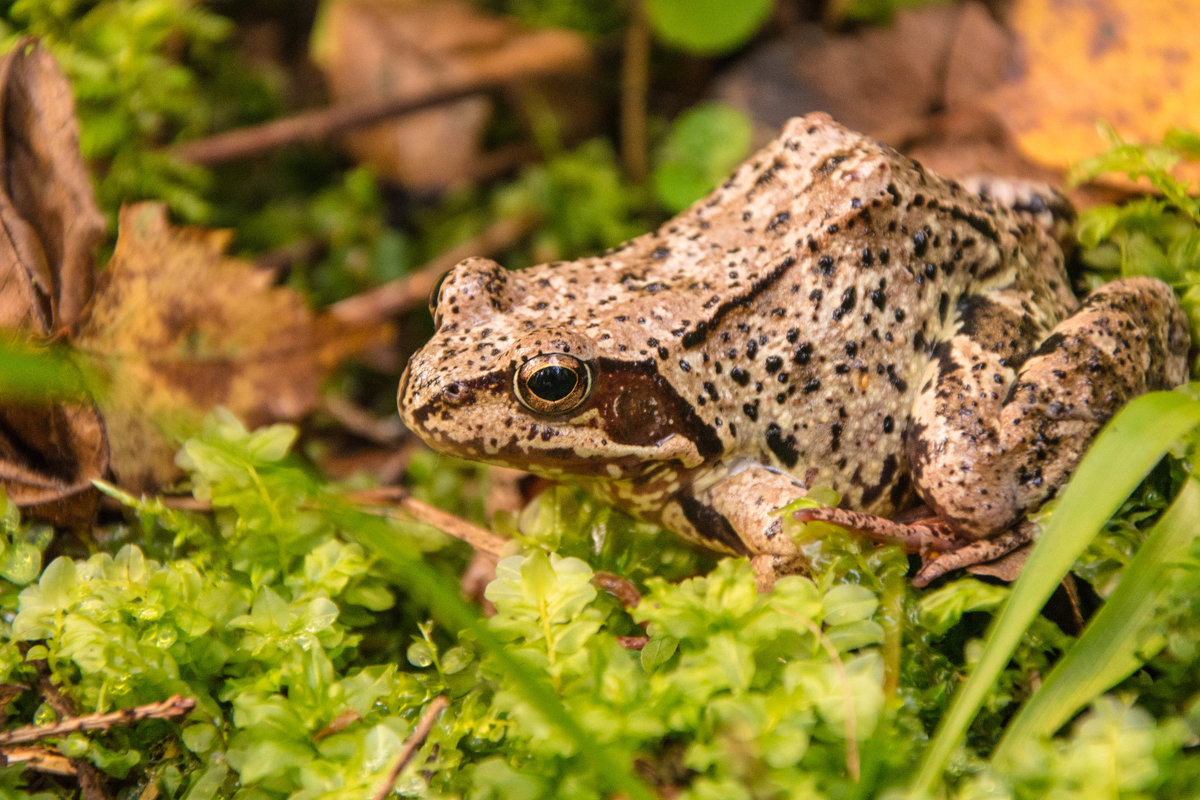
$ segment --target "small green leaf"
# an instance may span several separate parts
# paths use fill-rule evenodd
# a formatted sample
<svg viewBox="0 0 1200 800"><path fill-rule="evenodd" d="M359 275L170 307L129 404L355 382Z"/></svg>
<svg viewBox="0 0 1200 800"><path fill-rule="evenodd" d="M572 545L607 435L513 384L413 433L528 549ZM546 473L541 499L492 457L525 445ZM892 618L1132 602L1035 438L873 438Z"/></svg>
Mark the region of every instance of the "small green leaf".
<svg viewBox="0 0 1200 800"><path fill-rule="evenodd" d="M653 636L641 650L640 657L641 666L647 672L652 672L659 667L667 663L675 654L679 645L678 639L669 635Z"/></svg>
<svg viewBox="0 0 1200 800"><path fill-rule="evenodd" d="M467 668L474 661L474 655L467 649L461 646L454 646L447 649L442 657L442 669L444 674L449 675L453 675L458 673Z"/></svg>
<svg viewBox="0 0 1200 800"><path fill-rule="evenodd" d="M208 752L213 746L216 740L216 729L211 723L198 723L186 726L181 733L182 741L187 748L197 755L202 755Z"/></svg>
<svg viewBox="0 0 1200 800"><path fill-rule="evenodd" d="M36 579L41 570L42 559L42 552L38 547L27 541L17 541L7 548L0 559L0 577L18 586L23 586L30 583Z"/></svg>
<svg viewBox="0 0 1200 800"><path fill-rule="evenodd" d="M731 50L747 42L768 18L772 5L771 0L740 0L736 3L725 0L645 0L645 12L656 34L666 43L695 53L714 54Z"/></svg>
<svg viewBox="0 0 1200 800"><path fill-rule="evenodd" d="M862 585L848 583L835 586L828 591L822 601L823 613L823 624L830 626L842 625L870 618L878 606L878 598L874 592Z"/></svg>
<svg viewBox="0 0 1200 800"><path fill-rule="evenodd" d="M708 103L688 109L676 120L656 155L652 177L656 196L670 212L680 211L705 195L722 180L745 158L751 146L752 124L744 114L732 108L716 103Z"/></svg>
<svg viewBox="0 0 1200 800"><path fill-rule="evenodd" d="M880 624L870 619L861 619L856 621L827 628L826 635L829 640L839 652L845 652L875 645L882 644L884 637L884 630Z"/></svg>

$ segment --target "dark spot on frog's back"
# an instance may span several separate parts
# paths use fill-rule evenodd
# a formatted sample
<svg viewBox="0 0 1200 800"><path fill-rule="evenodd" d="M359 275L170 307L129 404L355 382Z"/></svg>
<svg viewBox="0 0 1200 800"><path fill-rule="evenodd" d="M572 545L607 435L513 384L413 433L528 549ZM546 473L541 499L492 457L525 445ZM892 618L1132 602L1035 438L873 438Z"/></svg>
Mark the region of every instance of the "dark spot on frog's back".
<svg viewBox="0 0 1200 800"><path fill-rule="evenodd" d="M799 454L795 436L790 434L786 438L782 434L782 428L776 423L771 423L767 428L765 439L768 447L786 467L791 468L795 466L799 458Z"/></svg>
<svg viewBox="0 0 1200 800"><path fill-rule="evenodd" d="M598 377L590 402L597 408L606 434L616 443L651 446L672 436L679 436L693 443L702 458L711 459L723 452L723 446L715 429L698 416L691 404L674 391L669 382L659 374L655 362L649 360L632 362L601 358L597 360Z"/></svg>
<svg viewBox="0 0 1200 800"><path fill-rule="evenodd" d="M836 154L826 157L816 168L816 174L822 177L826 177L830 174L842 163L849 157L845 154Z"/></svg>
<svg viewBox="0 0 1200 800"><path fill-rule="evenodd" d="M965 222L986 238L994 242L999 242L999 235L991 219L986 216L968 210L959 206L955 206L950 209L951 218Z"/></svg>

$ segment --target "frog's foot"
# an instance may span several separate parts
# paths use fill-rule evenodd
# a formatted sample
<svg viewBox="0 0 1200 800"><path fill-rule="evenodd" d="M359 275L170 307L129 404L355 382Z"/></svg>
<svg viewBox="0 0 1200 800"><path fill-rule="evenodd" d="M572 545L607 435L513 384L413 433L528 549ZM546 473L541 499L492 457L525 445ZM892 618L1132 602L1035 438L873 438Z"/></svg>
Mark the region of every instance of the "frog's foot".
<svg viewBox="0 0 1200 800"><path fill-rule="evenodd" d="M973 573L992 576L1010 582L1016 578L1024 564L1028 551L1022 548L1033 540L1037 532L1037 524L1025 520L999 536L966 544L955 550L924 559L924 563L913 579L914 586L922 587L953 571L964 568Z"/></svg>
<svg viewBox="0 0 1200 800"><path fill-rule="evenodd" d="M1033 540L1037 531L1037 525L1025 520L999 536L975 541L964 541L947 521L937 516L905 523L859 512L835 508L816 508L796 511L794 517L801 522L822 521L836 524L877 542L904 546L908 552L920 554L924 563L913 579L914 586L922 587L953 571L965 568L974 573L990 575L1008 581L1014 580L1024 562L1024 553L1021 548Z"/></svg>

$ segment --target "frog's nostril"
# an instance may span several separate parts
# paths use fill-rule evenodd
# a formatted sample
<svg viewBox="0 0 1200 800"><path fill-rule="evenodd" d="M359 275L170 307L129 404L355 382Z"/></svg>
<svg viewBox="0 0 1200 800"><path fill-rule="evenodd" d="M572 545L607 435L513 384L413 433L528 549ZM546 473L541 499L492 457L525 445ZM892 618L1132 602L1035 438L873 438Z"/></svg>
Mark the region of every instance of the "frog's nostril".
<svg viewBox="0 0 1200 800"><path fill-rule="evenodd" d="M462 405L470 399L471 393L468 387L464 383L457 381L448 383L444 386L441 393L442 399L446 404L454 406Z"/></svg>

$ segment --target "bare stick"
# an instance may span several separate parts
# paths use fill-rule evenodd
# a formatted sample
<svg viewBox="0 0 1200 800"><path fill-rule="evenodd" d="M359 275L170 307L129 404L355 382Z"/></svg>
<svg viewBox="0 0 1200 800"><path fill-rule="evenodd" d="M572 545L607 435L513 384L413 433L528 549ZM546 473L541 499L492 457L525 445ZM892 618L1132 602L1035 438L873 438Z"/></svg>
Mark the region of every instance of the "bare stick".
<svg viewBox="0 0 1200 800"><path fill-rule="evenodd" d="M7 765L21 763L25 769L61 776L76 776L77 772L69 759L50 748L42 746L4 748L0 753Z"/></svg>
<svg viewBox="0 0 1200 800"><path fill-rule="evenodd" d="M50 737L57 737L90 730L105 730L118 726L127 726L146 719L159 719L168 720L188 714L196 705L195 699L175 695L163 701L107 713L72 717L53 724L41 726L28 726L0 733L0 745L23 744Z"/></svg>
<svg viewBox="0 0 1200 800"><path fill-rule="evenodd" d="M338 320L348 323L376 322L425 303L437 281L443 274L464 258L494 253L512 245L533 229L538 220L533 214L524 214L496 221L476 236L440 254L417 270L403 277L336 303L331 308L331 312Z"/></svg>
<svg viewBox="0 0 1200 800"><path fill-rule="evenodd" d="M375 794L372 800L385 800L392 791L402 771L412 759L428 735L437 717L448 706L448 699L443 695L439 695L432 702L421 718L416 727L405 743L385 782Z"/></svg>
<svg viewBox="0 0 1200 800"><path fill-rule="evenodd" d="M622 162L631 179L640 183L647 175L646 112L649 77L649 63L651 43L651 33L642 0L634 0L630 5L630 17L626 31L621 80L621 152Z"/></svg>
<svg viewBox="0 0 1200 800"><path fill-rule="evenodd" d="M561 68L527 73L507 78L480 81L415 97L409 96L343 103L181 144L170 149L171 154L179 159L198 164L213 165L260 155L289 144L319 142L346 131L481 94L497 94L534 80L570 75Z"/></svg>
<svg viewBox="0 0 1200 800"><path fill-rule="evenodd" d="M446 534L466 542L478 551L498 560L508 540L468 521L408 495L407 491L399 488L388 488L349 493L345 496L352 502L378 506L383 501L395 503L411 518L436 528ZM384 507L381 512L386 516L395 517L391 507Z"/></svg>
<svg viewBox="0 0 1200 800"><path fill-rule="evenodd" d="M641 600L641 595L633 584L628 580L610 572L599 571L594 573L592 584L597 588L607 592L617 598L626 610L636 609Z"/></svg>

